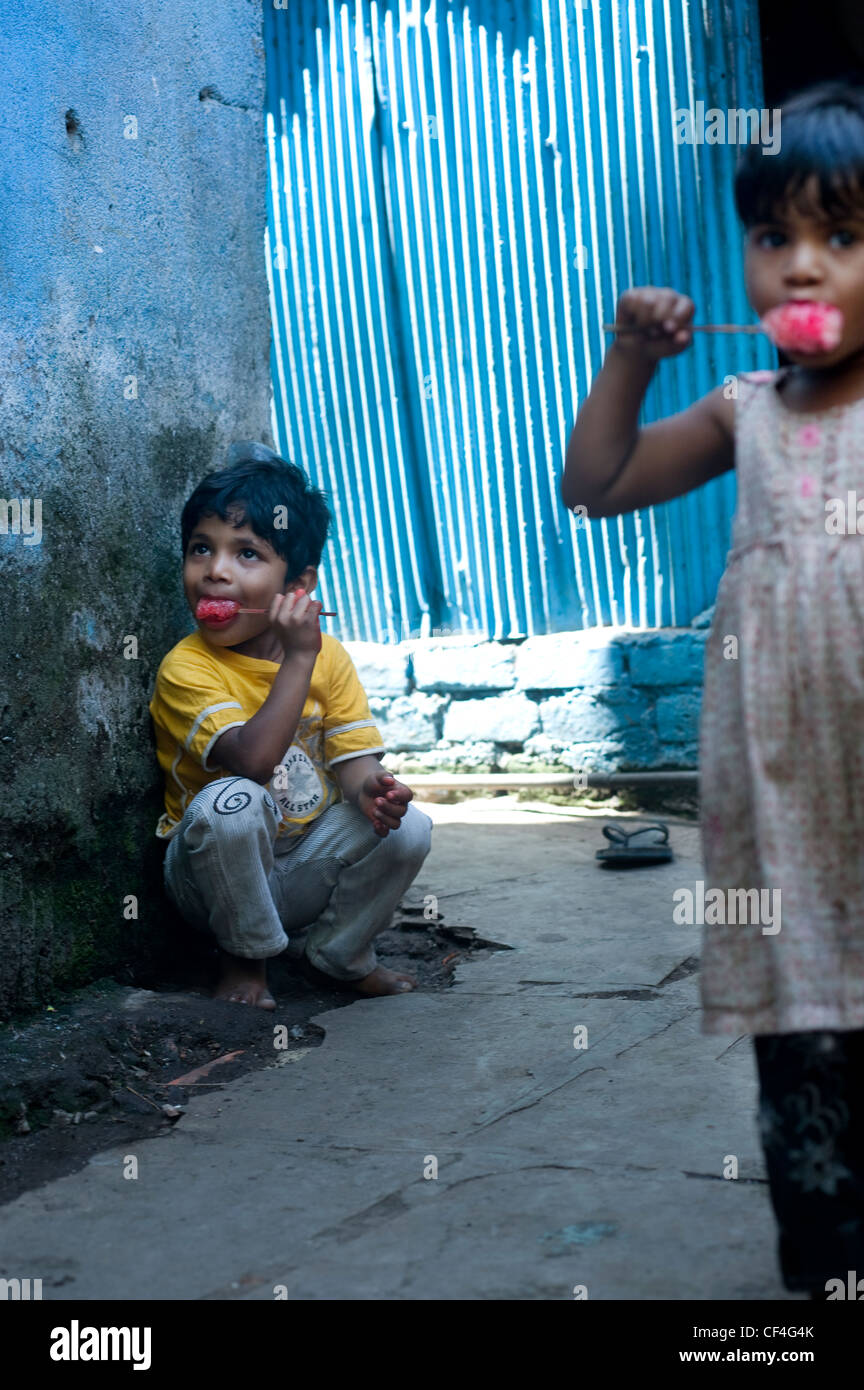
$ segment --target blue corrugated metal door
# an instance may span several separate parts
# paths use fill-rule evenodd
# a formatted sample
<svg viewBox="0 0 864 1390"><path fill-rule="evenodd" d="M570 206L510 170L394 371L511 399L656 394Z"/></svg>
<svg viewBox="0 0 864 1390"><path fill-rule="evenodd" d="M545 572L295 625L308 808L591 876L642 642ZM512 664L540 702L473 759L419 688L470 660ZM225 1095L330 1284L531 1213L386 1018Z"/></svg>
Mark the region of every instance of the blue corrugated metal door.
<svg viewBox="0 0 864 1390"><path fill-rule="evenodd" d="M392 640L445 628L503 638L614 623L654 626L685 623L713 600L728 541L734 482L728 477L671 504L579 527L560 502L558 486L569 429L609 340L601 332L621 289L637 283L674 284L697 300L697 321L752 321L740 280L740 240L732 202L735 146L675 144L675 109L751 107L761 96L756 0L697 6L682 0L352 0L286 0L285 9L266 8L269 194L267 245L273 312L274 431L279 447L331 493L337 522L322 571L322 598L341 615L333 630L345 639ZM772 363L767 342L703 336L686 356L662 367L646 401L646 420L681 408L737 369Z"/></svg>

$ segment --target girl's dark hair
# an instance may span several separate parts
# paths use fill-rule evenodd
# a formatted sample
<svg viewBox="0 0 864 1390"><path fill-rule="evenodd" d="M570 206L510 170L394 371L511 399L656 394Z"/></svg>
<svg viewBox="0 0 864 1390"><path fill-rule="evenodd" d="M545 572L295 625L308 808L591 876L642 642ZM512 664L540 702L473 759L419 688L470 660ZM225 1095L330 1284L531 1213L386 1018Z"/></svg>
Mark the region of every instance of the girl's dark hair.
<svg viewBox="0 0 864 1390"><path fill-rule="evenodd" d="M764 154L759 143L745 146L736 171L735 186L736 207L745 227L775 220L785 205L792 203L804 214L842 217L861 212L864 207L864 87L851 81L833 81L818 84L795 95L781 107L779 151L773 155ZM811 192L803 189L813 175L819 181Z"/></svg>
<svg viewBox="0 0 864 1390"><path fill-rule="evenodd" d="M185 557L191 535L202 516L214 515L238 528L246 523L257 536L268 542L287 563L286 580L296 578L307 567L318 567L326 540L331 517L325 493L312 487L307 477L299 467L275 455L268 461L242 460L230 467L207 475L198 485L185 503L181 517L182 548Z"/></svg>

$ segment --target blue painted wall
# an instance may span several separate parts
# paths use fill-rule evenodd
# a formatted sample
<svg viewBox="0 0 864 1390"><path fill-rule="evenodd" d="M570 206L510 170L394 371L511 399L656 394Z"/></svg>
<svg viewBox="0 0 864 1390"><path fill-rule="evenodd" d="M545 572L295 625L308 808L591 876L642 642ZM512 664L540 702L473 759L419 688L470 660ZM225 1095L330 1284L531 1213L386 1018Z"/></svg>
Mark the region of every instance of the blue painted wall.
<svg viewBox="0 0 864 1390"><path fill-rule="evenodd" d="M677 502L579 528L558 499L568 432L610 339L602 333L621 290L635 283L673 284L695 298L698 322L753 322L741 285L741 241L731 197L736 147L676 144L674 111L704 101L707 109L759 105L761 83L756 0L697 5L681 0L377 0L306 0L265 11L269 180L268 245L273 317L274 431L281 447L335 496L338 524L322 575L322 598L341 615L332 628L342 638L378 641L423 636L440 627L502 639L617 623L648 627L685 624L712 602L728 545L735 481L728 476ZM734 371L773 364L767 341L703 336L685 357L662 367L646 401L645 420L680 409Z"/></svg>
<svg viewBox="0 0 864 1390"><path fill-rule="evenodd" d="M0 663L0 1011L27 1006L56 988L141 959L151 948L164 911L154 830L161 795L146 706L160 657L190 628L180 580L179 512L190 487L206 470L222 464L230 440L262 436L270 409L268 292L263 250L266 199L263 142L264 60L259 0L213 0L205 7L150 0L144 6L18 0L4 10L0 48L3 77L3 157L0 178L0 497L41 503L41 534L0 533L2 656ZM123 917L126 896L138 897L138 918Z"/></svg>

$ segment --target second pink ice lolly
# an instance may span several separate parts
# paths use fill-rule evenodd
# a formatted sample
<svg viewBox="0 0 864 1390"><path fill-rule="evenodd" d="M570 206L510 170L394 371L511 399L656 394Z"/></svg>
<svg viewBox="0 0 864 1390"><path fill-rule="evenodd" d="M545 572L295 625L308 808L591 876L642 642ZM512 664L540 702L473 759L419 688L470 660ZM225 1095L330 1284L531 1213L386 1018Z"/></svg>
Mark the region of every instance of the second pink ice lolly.
<svg viewBox="0 0 864 1390"><path fill-rule="evenodd" d="M842 335L843 321L842 311L834 305L817 301L789 301L770 310L761 321L762 328L778 348L784 351L803 353L831 351L839 344Z"/></svg>

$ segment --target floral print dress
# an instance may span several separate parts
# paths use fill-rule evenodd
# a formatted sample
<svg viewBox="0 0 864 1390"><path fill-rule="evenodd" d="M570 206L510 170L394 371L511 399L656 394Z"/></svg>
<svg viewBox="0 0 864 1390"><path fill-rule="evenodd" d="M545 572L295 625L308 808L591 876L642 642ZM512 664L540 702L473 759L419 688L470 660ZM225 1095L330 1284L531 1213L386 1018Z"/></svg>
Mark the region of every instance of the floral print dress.
<svg viewBox="0 0 864 1390"><path fill-rule="evenodd" d="M864 1029L864 399L815 414L794 413L781 397L782 371L739 376L736 409L737 506L727 567L719 587L712 628L707 645L700 749L703 854L707 889L779 889L779 930L770 934L756 925L706 925L703 930L702 978L703 1028L706 1033L766 1034ZM857 533L857 488L862 492L862 535ZM836 534L839 512L852 523Z"/></svg>

